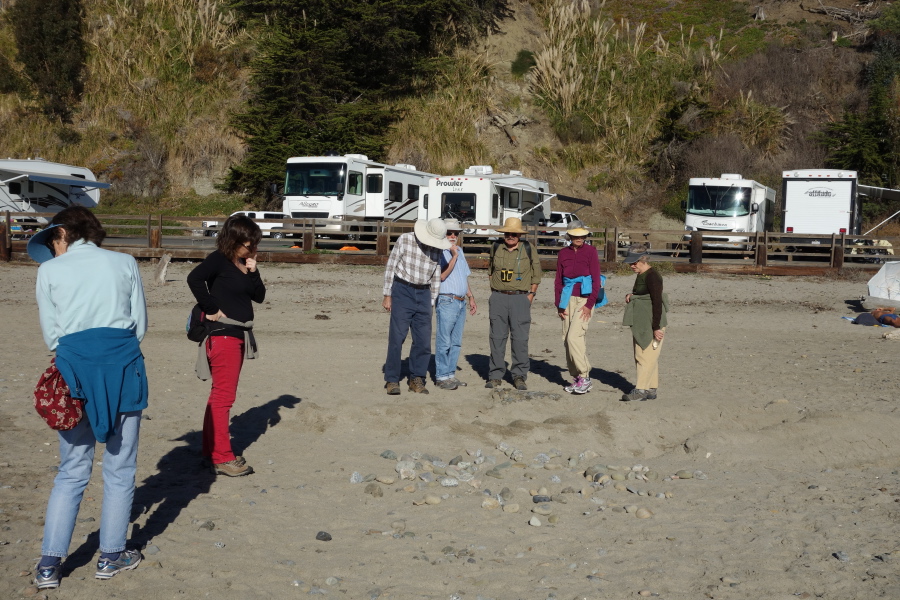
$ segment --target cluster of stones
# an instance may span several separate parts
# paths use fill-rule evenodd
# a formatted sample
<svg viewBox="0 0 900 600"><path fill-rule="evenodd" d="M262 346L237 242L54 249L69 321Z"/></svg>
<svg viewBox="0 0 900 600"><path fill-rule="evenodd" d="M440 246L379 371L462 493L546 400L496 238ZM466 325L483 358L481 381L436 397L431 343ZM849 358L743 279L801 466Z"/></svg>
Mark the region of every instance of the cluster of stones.
<svg viewBox="0 0 900 600"><path fill-rule="evenodd" d="M605 510L632 515L639 519L650 519L654 514L651 509L630 503L607 507L607 500L596 494L606 488L644 498L670 499L674 494L670 491L646 489L643 484L666 483L681 479L707 479L702 471L681 470L664 477L644 465L622 466L592 463L599 455L589 450L563 460L561 451L554 449L537 454L528 465L523 452L502 441L495 446L502 456L486 455L480 449L467 451L446 462L439 457L417 451L399 456L392 450L382 452L381 457L395 462L392 475L362 475L355 471L350 478L351 483L366 483L365 493L377 497L383 497L385 486L401 485L394 490L412 493L425 491L425 495L412 500L414 505L436 505L451 497L451 490L441 492L441 488L460 488L469 492L482 491L481 507L487 510L501 510L507 513L518 513L524 509L520 503L527 497L532 515L529 524L541 527L543 517L550 525L559 521L554 508L580 498L591 502L591 510L583 511L583 515ZM511 480L518 477L530 480L548 479L550 484L560 484L559 492L552 492L544 485L518 488L515 493L507 486L496 493L487 487L488 479ZM575 485L563 485L562 476L570 478Z"/></svg>

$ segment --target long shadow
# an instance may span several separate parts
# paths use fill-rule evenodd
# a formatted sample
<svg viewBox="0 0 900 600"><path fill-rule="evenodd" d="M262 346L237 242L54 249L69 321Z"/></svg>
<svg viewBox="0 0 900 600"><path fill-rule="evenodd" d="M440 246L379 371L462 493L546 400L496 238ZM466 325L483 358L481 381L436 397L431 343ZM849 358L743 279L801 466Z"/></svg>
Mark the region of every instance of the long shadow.
<svg viewBox="0 0 900 600"><path fill-rule="evenodd" d="M570 383L567 379L569 376L567 368L553 364L541 359L531 358L531 371L545 378L550 382L564 386ZM618 373L601 369L595 367L591 369L590 375L591 379L602 384L619 390L626 393L635 387L624 377Z"/></svg>
<svg viewBox="0 0 900 600"><path fill-rule="evenodd" d="M173 448L158 460L157 467L159 472L145 479L136 489L131 512L131 521L152 509L152 513L143 526L135 525L128 546L142 548L152 539L162 534L187 506L200 495L208 492L216 478L209 468L201 464L202 431L192 431L171 441L184 443ZM284 408L293 408L303 400L291 395L283 395L260 406L254 407L231 419L230 429L234 454L241 454L281 420L279 409ZM99 545L99 531L94 531L65 561L64 571L69 572L87 564L94 558Z"/></svg>
<svg viewBox="0 0 900 600"><path fill-rule="evenodd" d="M485 382L488 378L490 370L489 361L490 360L489 356L480 354L470 354L465 355L465 359L469 364L473 371L479 375Z"/></svg>

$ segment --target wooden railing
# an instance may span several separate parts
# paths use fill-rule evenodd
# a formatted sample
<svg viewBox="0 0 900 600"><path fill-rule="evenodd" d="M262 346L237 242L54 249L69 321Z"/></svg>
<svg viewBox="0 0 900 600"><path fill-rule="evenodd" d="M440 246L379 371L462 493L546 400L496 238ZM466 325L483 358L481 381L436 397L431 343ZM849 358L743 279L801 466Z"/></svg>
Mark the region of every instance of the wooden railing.
<svg viewBox="0 0 900 600"><path fill-rule="evenodd" d="M647 242L654 261L674 262L677 270L709 270L716 265L743 265L741 271L791 267L798 274L800 267L839 269L850 263L859 266L874 265L889 260L900 260L900 238L882 238L840 235L806 235L775 233L752 233L740 238L725 239L722 233L607 228L593 232L590 242L597 248L604 264L619 262L634 242ZM398 236L413 229L413 223L379 222L351 222L315 219L256 220L273 228L260 246L260 260L275 262L343 262L361 264L383 264ZM203 227L204 222L222 223L223 217L165 217L161 215L97 215L108 234L104 247L128 253L139 258L158 258L167 253L176 259L201 259L214 249L217 227ZM54 215L19 212L0 213L0 260L23 259L28 237L42 224L22 223L22 219L49 221ZM555 253L566 244L565 229L529 225L524 236L536 247L546 268L555 268ZM491 244L501 239L491 225L475 225L463 232L461 241L473 267L484 267Z"/></svg>

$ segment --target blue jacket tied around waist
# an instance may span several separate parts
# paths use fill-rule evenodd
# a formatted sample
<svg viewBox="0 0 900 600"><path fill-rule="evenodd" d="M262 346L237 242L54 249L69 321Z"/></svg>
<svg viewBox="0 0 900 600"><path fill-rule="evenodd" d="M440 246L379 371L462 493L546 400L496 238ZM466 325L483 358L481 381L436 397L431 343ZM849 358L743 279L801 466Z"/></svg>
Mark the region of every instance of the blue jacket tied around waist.
<svg viewBox="0 0 900 600"><path fill-rule="evenodd" d="M96 439L105 443L114 426L117 414L145 409L148 404L148 386L145 366L138 340L133 330L101 327L89 329L61 337L56 352L56 365L70 389L72 397L83 398L85 402L85 411Z"/></svg>

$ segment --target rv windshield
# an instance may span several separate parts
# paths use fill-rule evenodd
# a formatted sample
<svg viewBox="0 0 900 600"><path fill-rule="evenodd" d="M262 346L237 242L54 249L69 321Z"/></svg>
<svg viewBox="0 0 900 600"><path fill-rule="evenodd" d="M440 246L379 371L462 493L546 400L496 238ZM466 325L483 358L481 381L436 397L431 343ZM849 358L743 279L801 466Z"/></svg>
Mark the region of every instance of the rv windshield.
<svg viewBox="0 0 900 600"><path fill-rule="evenodd" d="M284 196L338 196L343 194L346 170L344 163L288 163L284 191Z"/></svg>
<svg viewBox="0 0 900 600"><path fill-rule="evenodd" d="M471 220L475 220L475 209L476 195L473 193L444 193L442 196L442 209L441 218L456 218L462 221Z"/></svg>
<svg viewBox="0 0 900 600"><path fill-rule="evenodd" d="M728 186L716 186L702 185L689 187L689 196L687 210L689 214L706 216L735 217L750 215L751 207L751 189Z"/></svg>

